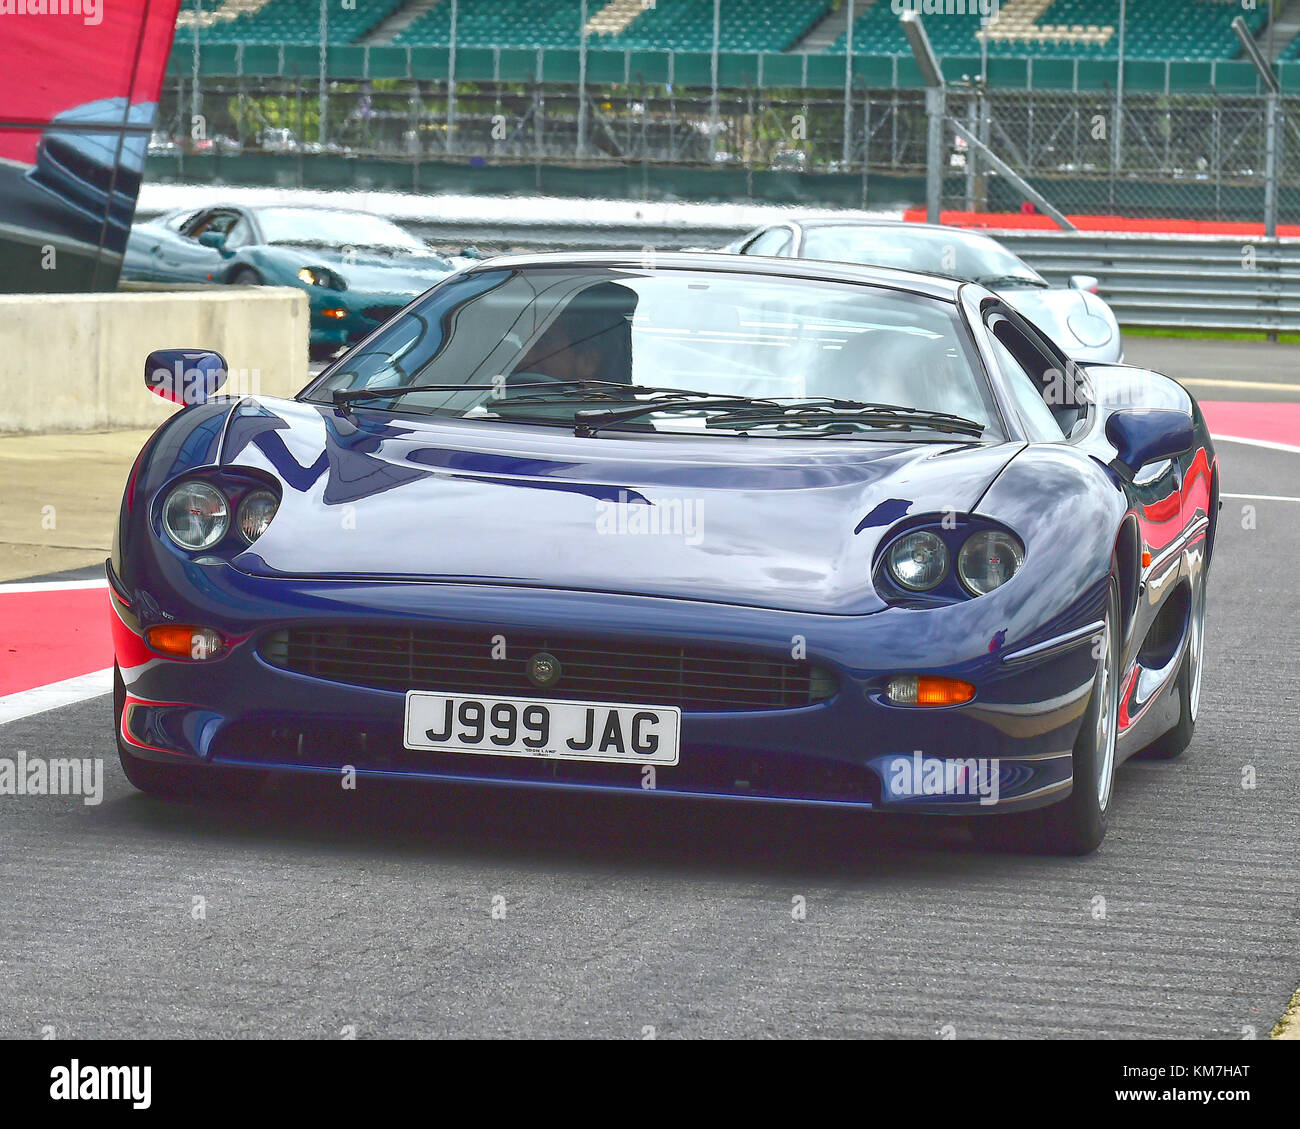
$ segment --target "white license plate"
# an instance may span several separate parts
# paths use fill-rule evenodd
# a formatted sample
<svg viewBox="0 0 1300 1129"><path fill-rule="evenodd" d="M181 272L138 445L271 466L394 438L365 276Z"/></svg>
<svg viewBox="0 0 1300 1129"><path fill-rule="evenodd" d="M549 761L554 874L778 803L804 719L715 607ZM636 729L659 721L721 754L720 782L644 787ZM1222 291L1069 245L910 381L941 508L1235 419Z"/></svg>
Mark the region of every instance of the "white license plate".
<svg viewBox="0 0 1300 1129"><path fill-rule="evenodd" d="M680 708L675 707L595 703L472 695L457 695L413 690L406 693L404 744L407 749L593 762L676 765L679 757Z"/></svg>

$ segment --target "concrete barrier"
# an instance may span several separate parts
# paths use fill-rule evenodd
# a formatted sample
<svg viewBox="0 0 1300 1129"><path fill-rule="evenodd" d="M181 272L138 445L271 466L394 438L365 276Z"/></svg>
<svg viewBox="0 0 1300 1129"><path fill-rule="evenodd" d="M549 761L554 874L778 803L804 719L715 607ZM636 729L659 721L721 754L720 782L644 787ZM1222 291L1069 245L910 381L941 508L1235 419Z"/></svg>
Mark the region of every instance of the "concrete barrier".
<svg viewBox="0 0 1300 1129"><path fill-rule="evenodd" d="M229 365L232 389L279 396L296 394L308 381L308 305L305 293L292 288L268 287L212 288L196 291L63 295L0 295L0 434L154 427L178 408L149 393L144 384L144 361L151 350L162 348L209 348L222 354Z"/></svg>

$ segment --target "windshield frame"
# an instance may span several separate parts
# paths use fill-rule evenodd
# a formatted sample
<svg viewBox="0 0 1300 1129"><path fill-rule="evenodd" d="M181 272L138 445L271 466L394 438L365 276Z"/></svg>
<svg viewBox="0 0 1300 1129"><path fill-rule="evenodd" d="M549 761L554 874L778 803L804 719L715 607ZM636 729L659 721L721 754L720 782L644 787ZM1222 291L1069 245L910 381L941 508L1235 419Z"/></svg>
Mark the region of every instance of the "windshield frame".
<svg viewBox="0 0 1300 1129"><path fill-rule="evenodd" d="M520 259L490 262L447 275L334 360L294 397L299 401L339 411L334 392L360 389L362 385L331 387L330 381L353 359L362 355L407 314L430 315L427 307L437 302L440 291L492 274L589 271L594 277L604 274L609 281L623 275L642 279L666 274L728 276L739 281L771 281L771 272L749 271L733 262L666 264L648 269L582 259L531 261ZM922 435L882 430L835 438L841 442L928 442L994 444L1014 439L1016 431L1008 418L997 374L991 370L976 326L971 323L957 294L950 299L922 289L880 280L855 280L794 273L779 276L793 286L848 288L879 292L920 303L937 303L950 311L953 336L970 372L972 386L987 411L983 434L978 438L918 430ZM572 420L563 421L432 411L402 405L400 389L425 382L426 361L405 384L392 388L399 395L391 403L381 396L348 404L348 411L358 410L411 420L556 430L558 424L571 428ZM619 430L624 438L697 438L732 441L769 436L746 435L721 428L651 428ZM787 432L770 438L794 441L815 438ZM574 399L574 411L591 405ZM682 385L683 394L700 392Z"/></svg>

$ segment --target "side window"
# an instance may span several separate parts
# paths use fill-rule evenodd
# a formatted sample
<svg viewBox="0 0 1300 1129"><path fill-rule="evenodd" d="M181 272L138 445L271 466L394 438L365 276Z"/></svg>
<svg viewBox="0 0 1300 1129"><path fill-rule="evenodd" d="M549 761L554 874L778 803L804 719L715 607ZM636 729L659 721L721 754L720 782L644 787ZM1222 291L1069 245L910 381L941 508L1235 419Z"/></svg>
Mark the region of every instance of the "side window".
<svg viewBox="0 0 1300 1129"><path fill-rule="evenodd" d="M202 211L192 216L181 230L181 235L196 240L216 213L211 211Z"/></svg>
<svg viewBox="0 0 1300 1129"><path fill-rule="evenodd" d="M225 246L227 250L234 250L249 244L252 240L252 232L251 225L246 217L240 216L227 233Z"/></svg>
<svg viewBox="0 0 1300 1129"><path fill-rule="evenodd" d="M194 211L180 213L167 220L164 226L173 231L180 232L188 224L192 223L198 213Z"/></svg>
<svg viewBox="0 0 1300 1129"><path fill-rule="evenodd" d="M1042 371L1030 372L1009 346L1009 342L1021 336L1006 319L1001 318L990 324L990 340L1007 384L1033 438L1040 441L1061 441L1065 436L1065 430L1043 397L1041 390ZM997 332L999 327L1007 327L1002 333Z"/></svg>
<svg viewBox="0 0 1300 1129"><path fill-rule="evenodd" d="M784 254L790 243L790 231L785 228L773 228L762 234L746 247L744 253L748 255L777 256Z"/></svg>
<svg viewBox="0 0 1300 1129"><path fill-rule="evenodd" d="M227 233L239 217L238 213L227 211L215 210L206 213L199 217L184 233L187 237L197 240L201 234L207 231L212 231L220 233Z"/></svg>

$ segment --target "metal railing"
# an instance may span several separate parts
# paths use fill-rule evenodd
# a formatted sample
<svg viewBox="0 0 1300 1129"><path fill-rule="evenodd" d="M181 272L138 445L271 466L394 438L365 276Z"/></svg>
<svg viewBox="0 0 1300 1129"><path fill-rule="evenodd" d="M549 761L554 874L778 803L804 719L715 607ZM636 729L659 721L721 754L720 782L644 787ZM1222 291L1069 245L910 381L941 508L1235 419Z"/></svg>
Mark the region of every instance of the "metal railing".
<svg viewBox="0 0 1300 1129"><path fill-rule="evenodd" d="M1241 330L1271 333L1300 332L1300 239L1253 239L1167 235L1159 236L1097 233L993 232L994 236L1055 284L1065 285L1072 274L1089 274L1100 278L1100 295L1111 305L1121 325Z"/></svg>

